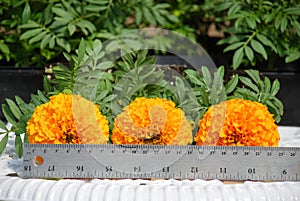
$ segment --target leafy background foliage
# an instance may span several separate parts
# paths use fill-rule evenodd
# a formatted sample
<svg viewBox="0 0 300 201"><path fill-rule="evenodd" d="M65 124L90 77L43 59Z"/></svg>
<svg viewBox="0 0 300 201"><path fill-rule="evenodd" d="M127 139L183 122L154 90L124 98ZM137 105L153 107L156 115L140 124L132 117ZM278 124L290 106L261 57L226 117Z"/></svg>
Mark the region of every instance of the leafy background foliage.
<svg viewBox="0 0 300 201"><path fill-rule="evenodd" d="M22 144L21 135L26 129L26 123L33 113L35 107L49 101L48 96L60 93L78 93L100 105L101 112L106 115L112 128L114 118L134 97L163 97L174 101L176 105L184 110L189 120L197 122L211 105L236 97L252 100L266 104L278 123L283 113L283 105L276 96L281 85L278 80L271 81L268 77L262 77L257 70L246 70L244 75L233 74L229 79L225 79L228 68L255 68L266 69L277 68L277 59L283 59L286 63L300 60L300 3L295 0L274 1L260 0L205 0L201 1L167 0L65 0L34 1L28 0L1 0L0 5L0 57L1 65L18 67L35 66L43 67L51 64L53 68L47 69L53 79L44 78L44 91L39 91L31 96L31 100L27 104L18 96L13 99L7 99L2 108L5 120L12 123L12 128L7 128L4 122L0 120L0 126L4 131L0 134L4 135L0 143L0 154L7 144L9 131L16 134L15 143L18 157L22 157ZM162 35L157 35L159 43L152 44L162 51L143 51L131 52L127 49L121 50L125 52L117 61L112 61L104 54L109 50L116 50L120 45L114 40L104 46L104 42L120 34L124 35L128 30L145 28L157 27L175 31L204 46L210 55L220 55L224 58L232 58L226 66L220 66L216 72L204 66L199 70L187 68L170 75L168 70L156 66L152 54L164 54L166 49L172 47L174 41ZM123 47L137 47L142 44L129 34L123 42ZM185 44L180 44L185 48Z"/></svg>
<svg viewBox="0 0 300 201"><path fill-rule="evenodd" d="M26 126L34 111L34 108L49 101L49 96L60 93L70 93L79 94L99 105L101 112L108 118L111 130L113 127L113 119L121 112L123 107L127 105L137 97L159 97L174 101L177 107L181 108L194 126L194 131L198 130L197 123L211 105L217 104L225 100L238 97L255 101L260 102L268 106L270 112L274 114L276 122L279 122L283 112L283 106L280 100L275 97L280 87L278 79L271 83L270 79L266 77L262 79L257 70L247 70L245 76L233 75L228 81L224 82L225 69L222 65L215 72L207 67L203 66L200 70L187 68L182 71L177 71L170 75L168 71L155 65L155 59L146 50L142 50L134 52L125 52L117 61L101 60L106 55L100 41L96 40L91 44L82 39L75 54L68 54L66 51L64 55L69 64L58 64L52 68L52 79L44 78L44 92L38 90L36 94L31 94L31 99L29 103L25 103L20 97L16 96L14 100L10 99L6 99L6 103L2 105L2 110L6 121L12 124L11 129L7 128L4 122L0 120L0 128L4 130L0 135L5 135L0 142L0 155L7 144L9 132L14 132L16 136L15 144L18 157L22 157L23 150L21 134L25 133L25 138L24 142L27 142ZM176 69L171 69L172 73Z"/></svg>
<svg viewBox="0 0 300 201"><path fill-rule="evenodd" d="M2 0L0 4L0 60L2 64L21 67L32 66L38 66L42 67L57 62L66 62L62 52L74 53L80 42L81 38L90 42L99 38L102 42L130 29L138 29L148 27L158 27L176 31L203 45L210 55L226 59L226 66L235 69L243 67L250 67L266 69L279 68L278 60L286 62L299 61L300 55L300 6L299 1L293 0L276 1L260 0L204 0L200 1L168 0L151 0L147 1L137 0L48 0L33 1L29 0ZM162 50L173 45L166 37L158 44ZM164 52L153 52L160 54Z"/></svg>

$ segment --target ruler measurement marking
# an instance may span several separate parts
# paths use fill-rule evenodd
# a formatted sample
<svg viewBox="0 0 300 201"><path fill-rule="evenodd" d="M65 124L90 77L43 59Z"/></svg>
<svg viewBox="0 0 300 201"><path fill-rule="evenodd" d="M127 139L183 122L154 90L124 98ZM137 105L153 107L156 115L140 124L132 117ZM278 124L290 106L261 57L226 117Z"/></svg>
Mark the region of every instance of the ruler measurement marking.
<svg viewBox="0 0 300 201"><path fill-rule="evenodd" d="M46 145L24 144L24 172L23 177L40 176L51 177L62 174L62 178L73 174L82 177L93 177L98 178L101 174L104 177L116 177L123 178L138 177L147 178L152 176L166 178L208 178L235 179L233 180L244 179L257 180L261 179L280 180L298 180L299 162L298 156L300 148L294 147L229 147L207 146L173 146L151 145L59 145L44 144ZM38 155L43 156L45 160L45 165L38 167L33 166L32 162L33 158ZM162 167L150 171L149 166L155 164ZM101 163L102 158L110 158L112 159ZM113 157L117 157L120 161L114 162ZM57 158L65 156L60 162ZM266 167L271 168L269 174ZM123 172L119 170L126 166ZM173 160L173 165L169 162ZM63 170L67 172L60 172Z"/></svg>

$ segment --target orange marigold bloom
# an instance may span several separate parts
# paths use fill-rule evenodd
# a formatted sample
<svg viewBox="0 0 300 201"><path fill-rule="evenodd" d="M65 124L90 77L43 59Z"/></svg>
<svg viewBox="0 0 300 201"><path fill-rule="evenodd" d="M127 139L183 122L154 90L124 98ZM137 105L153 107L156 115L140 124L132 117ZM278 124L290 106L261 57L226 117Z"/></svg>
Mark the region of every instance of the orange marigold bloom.
<svg viewBox="0 0 300 201"><path fill-rule="evenodd" d="M109 129L108 122L105 116L102 115L99 110L99 106L79 95L65 94L59 94L51 97L49 102L35 108L34 112L31 118L27 123L26 131L27 131L29 143L56 144L63 144L67 143L74 144L100 144L107 143L109 136Z"/></svg>
<svg viewBox="0 0 300 201"><path fill-rule="evenodd" d="M273 115L269 112L267 107L261 103L240 99L232 99L210 107L198 124L199 125L199 129L196 135L195 140L197 145L209 145L232 146L278 146L280 137L278 131L278 127L274 122Z"/></svg>
<svg viewBox="0 0 300 201"><path fill-rule="evenodd" d="M185 116L184 112L180 109L175 107L175 103L166 99L154 98L148 98L150 99L144 98L137 98L126 107L123 110L114 120L114 126L112 134L112 142L115 144L145 144L186 145L192 143L193 138L192 135L192 128Z"/></svg>

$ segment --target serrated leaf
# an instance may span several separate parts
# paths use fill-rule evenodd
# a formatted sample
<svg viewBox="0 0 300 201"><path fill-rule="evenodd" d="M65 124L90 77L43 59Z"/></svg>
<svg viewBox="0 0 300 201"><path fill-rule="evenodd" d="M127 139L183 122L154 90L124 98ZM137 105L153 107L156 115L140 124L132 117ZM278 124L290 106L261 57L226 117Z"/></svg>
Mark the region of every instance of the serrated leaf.
<svg viewBox="0 0 300 201"><path fill-rule="evenodd" d="M229 94L235 90L237 86L239 78L240 77L236 74L237 75L234 75L230 81L225 85L225 90L226 94Z"/></svg>
<svg viewBox="0 0 300 201"><path fill-rule="evenodd" d="M23 143L20 135L16 135L15 142L15 144L16 152L19 158L21 158L23 154Z"/></svg>
<svg viewBox="0 0 300 201"><path fill-rule="evenodd" d="M238 42L234 43L226 47L226 48L222 51L225 52L236 49L240 47L245 43L243 42Z"/></svg>
<svg viewBox="0 0 300 201"><path fill-rule="evenodd" d="M250 43L253 49L257 52L262 55L265 60L267 60L268 57L265 49L262 44L254 39L252 39Z"/></svg>
<svg viewBox="0 0 300 201"><path fill-rule="evenodd" d="M10 99L6 99L6 101L8 105L10 110L16 119L19 119L22 114L18 106L15 102Z"/></svg>
<svg viewBox="0 0 300 201"><path fill-rule="evenodd" d="M0 155L1 155L6 147L8 140L8 134L7 134L1 139L0 144Z"/></svg>
<svg viewBox="0 0 300 201"><path fill-rule="evenodd" d="M245 46L245 50L244 48L245 52L245 53L249 61L253 61L254 57L254 53L252 49L248 46Z"/></svg>
<svg viewBox="0 0 300 201"><path fill-rule="evenodd" d="M242 62L244 55L243 47L239 48L234 54L233 59L233 69L237 69L239 67Z"/></svg>
<svg viewBox="0 0 300 201"><path fill-rule="evenodd" d="M210 86L212 82L211 74L207 67L206 66L202 66L201 69L201 73L202 71L203 78L206 83L207 86Z"/></svg>

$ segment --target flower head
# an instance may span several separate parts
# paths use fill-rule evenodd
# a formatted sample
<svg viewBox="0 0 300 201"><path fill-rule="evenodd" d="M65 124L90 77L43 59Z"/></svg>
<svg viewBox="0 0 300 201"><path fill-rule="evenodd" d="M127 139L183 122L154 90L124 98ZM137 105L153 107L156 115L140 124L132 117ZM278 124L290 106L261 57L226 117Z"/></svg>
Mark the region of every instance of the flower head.
<svg viewBox="0 0 300 201"><path fill-rule="evenodd" d="M180 109L175 107L174 102L165 99L155 98L148 98L150 99L144 98L136 98L131 104L124 108L122 113L121 113L115 118L113 131L112 134L112 142L115 144L171 144L184 145L192 143L192 128L185 116L184 112Z"/></svg>
<svg viewBox="0 0 300 201"><path fill-rule="evenodd" d="M99 106L79 95L65 94L58 94L50 97L50 101L35 108L34 112L30 120L28 121L26 130L28 135L28 139L29 143L58 144L63 144L67 143L74 144L100 144L107 143L109 135L109 126L105 116L102 115L99 110Z"/></svg>
<svg viewBox="0 0 300 201"><path fill-rule="evenodd" d="M269 112L267 107L261 103L240 99L232 99L210 107L198 124L199 125L199 129L196 135L195 140L197 145L210 145L233 146L277 146L280 138L277 125L274 122L273 115Z"/></svg>

